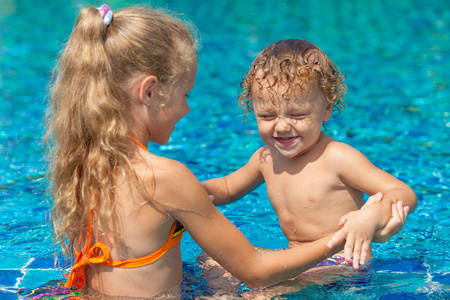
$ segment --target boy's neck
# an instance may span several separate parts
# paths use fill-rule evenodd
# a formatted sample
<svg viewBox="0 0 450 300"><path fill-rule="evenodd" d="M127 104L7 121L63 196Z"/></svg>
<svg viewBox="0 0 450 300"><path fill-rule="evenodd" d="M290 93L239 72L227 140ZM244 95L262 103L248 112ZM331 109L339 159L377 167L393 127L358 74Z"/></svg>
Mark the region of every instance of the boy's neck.
<svg viewBox="0 0 450 300"><path fill-rule="evenodd" d="M321 132L315 142L310 146L306 149L302 151L292 158L296 158L301 156L313 149L319 142L323 136L324 135L323 132Z"/></svg>

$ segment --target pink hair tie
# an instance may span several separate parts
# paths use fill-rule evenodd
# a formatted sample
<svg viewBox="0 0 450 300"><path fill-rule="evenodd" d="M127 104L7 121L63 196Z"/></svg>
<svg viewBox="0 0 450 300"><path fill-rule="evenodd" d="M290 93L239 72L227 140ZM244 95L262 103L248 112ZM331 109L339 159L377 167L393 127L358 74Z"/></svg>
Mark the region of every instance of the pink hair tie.
<svg viewBox="0 0 450 300"><path fill-rule="evenodd" d="M101 5L103 6L97 8L103 20L103 27L105 28L111 23L113 16L113 11L105 4Z"/></svg>

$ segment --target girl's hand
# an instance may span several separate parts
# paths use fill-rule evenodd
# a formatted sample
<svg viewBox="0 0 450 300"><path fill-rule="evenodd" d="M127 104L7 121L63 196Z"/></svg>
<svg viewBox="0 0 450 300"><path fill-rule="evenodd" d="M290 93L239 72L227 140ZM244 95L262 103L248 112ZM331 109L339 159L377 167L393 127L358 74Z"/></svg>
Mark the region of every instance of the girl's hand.
<svg viewBox="0 0 450 300"><path fill-rule="evenodd" d="M364 265L366 261L367 257L370 252L370 244L372 240L375 242L386 242L391 237L399 232L405 224L409 209L408 205L404 207L401 200L391 206L392 216L388 223L383 227L371 233L371 226L375 225L370 223L374 219L371 215L369 207L374 203L380 202L383 198L380 192L369 198L361 210L349 213L343 216L338 225L344 228L337 232L333 238L329 241L328 246L333 247L335 243L340 242L345 238L346 244L344 254L347 261L351 261L353 255L353 267L358 270L359 264ZM360 228L357 227L359 222Z"/></svg>
<svg viewBox="0 0 450 300"><path fill-rule="evenodd" d="M360 208L362 209L366 207L369 206L374 203L377 203L382 201L383 196L381 192L379 192L374 195L369 197L365 204Z"/></svg>
<svg viewBox="0 0 450 300"><path fill-rule="evenodd" d="M391 237L399 232L403 227L406 221L409 211L409 206L403 206L402 200L397 202L397 203L392 205L392 216L387 225L384 227L376 231L373 240L375 242L384 242L388 241Z"/></svg>
<svg viewBox="0 0 450 300"><path fill-rule="evenodd" d="M342 229L338 231L328 243L327 245L331 248L346 239L346 241L344 253L346 261L352 261L354 269L359 269L359 264L364 265L370 252L372 239L377 227L376 222L378 218L375 214L378 212L370 209L371 204L379 202L382 200L382 193L377 193L369 198L364 206L358 211L350 212L342 217L338 225L342 227Z"/></svg>

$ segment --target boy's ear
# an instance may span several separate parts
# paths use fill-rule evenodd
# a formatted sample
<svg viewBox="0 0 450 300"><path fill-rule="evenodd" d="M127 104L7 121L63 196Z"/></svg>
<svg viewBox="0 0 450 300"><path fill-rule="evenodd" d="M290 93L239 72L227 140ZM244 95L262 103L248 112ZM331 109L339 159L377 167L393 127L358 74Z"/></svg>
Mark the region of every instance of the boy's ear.
<svg viewBox="0 0 450 300"><path fill-rule="evenodd" d="M334 101L333 103L327 102L326 110L325 112L323 121L328 121L330 118L332 114L334 105Z"/></svg>
<svg viewBox="0 0 450 300"><path fill-rule="evenodd" d="M158 83L158 78L154 75L149 75L142 80L139 93L139 98L143 105L149 106L151 101L152 100L156 97L157 93Z"/></svg>

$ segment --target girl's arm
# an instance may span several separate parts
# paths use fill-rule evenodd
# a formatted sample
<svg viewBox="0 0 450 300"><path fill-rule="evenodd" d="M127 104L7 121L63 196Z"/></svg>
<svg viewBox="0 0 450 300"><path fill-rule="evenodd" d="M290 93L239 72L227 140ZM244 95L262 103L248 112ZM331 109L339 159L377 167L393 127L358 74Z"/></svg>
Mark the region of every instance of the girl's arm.
<svg viewBox="0 0 450 300"><path fill-rule="evenodd" d="M214 205L222 205L231 203L239 199L257 187L263 182L263 178L259 168L260 163L261 149L256 151L247 163L247 164L234 172L224 177L211 179L201 183L209 195L213 197L213 201Z"/></svg>
<svg viewBox="0 0 450 300"><path fill-rule="evenodd" d="M173 162L176 172L166 172L165 178L157 177L155 197L158 203L167 202L166 209L175 219L179 220L202 249L232 274L247 284L252 287L260 287L274 284L294 277L300 273L314 266L329 256L340 251L344 247L338 246L330 250L326 245L331 236L322 239L308 244L287 250L262 253L257 251L245 237L226 217L221 214L211 202L202 186L191 172L180 163ZM265 235L265 231L260 233Z"/></svg>

